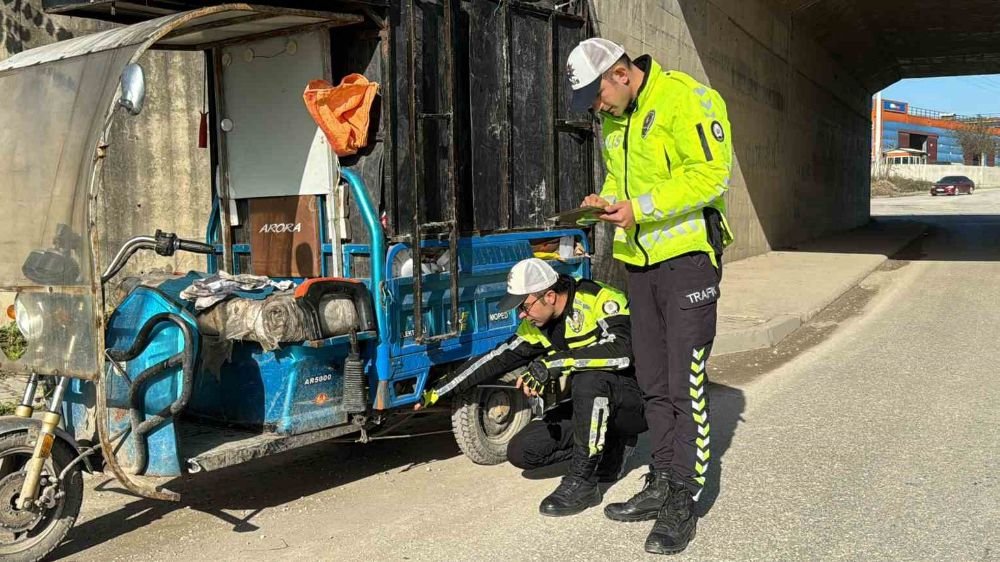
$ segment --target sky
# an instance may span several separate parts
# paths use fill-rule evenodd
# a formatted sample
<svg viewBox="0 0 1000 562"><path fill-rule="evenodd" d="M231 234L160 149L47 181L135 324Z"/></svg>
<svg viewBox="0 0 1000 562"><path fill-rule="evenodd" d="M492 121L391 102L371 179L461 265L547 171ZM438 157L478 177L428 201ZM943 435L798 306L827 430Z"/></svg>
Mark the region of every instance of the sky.
<svg viewBox="0 0 1000 562"><path fill-rule="evenodd" d="M888 87L882 92L883 98L907 102L913 107L963 115L990 114L1000 114L1000 75L976 75L972 76L905 79Z"/></svg>

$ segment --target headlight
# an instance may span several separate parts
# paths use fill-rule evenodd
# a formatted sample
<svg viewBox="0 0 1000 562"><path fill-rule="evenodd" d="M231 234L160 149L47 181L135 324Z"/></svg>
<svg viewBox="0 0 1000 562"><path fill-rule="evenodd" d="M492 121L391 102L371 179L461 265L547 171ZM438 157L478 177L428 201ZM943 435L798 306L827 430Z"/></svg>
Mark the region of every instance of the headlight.
<svg viewBox="0 0 1000 562"><path fill-rule="evenodd" d="M23 297L19 293L14 300L16 323L18 328L27 340L35 339L41 335L43 326L44 312L41 302L30 297Z"/></svg>

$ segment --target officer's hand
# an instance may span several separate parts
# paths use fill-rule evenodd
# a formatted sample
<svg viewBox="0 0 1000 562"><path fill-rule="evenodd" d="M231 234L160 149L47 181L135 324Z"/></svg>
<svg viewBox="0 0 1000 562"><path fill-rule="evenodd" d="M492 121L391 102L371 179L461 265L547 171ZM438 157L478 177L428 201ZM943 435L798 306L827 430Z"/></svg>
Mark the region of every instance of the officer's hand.
<svg viewBox="0 0 1000 562"><path fill-rule="evenodd" d="M440 398L435 390L425 390L422 395L421 400L415 404L413 409L417 411L421 409L432 405L436 403Z"/></svg>
<svg viewBox="0 0 1000 562"><path fill-rule="evenodd" d="M580 206L583 207L587 206L600 207L606 207L610 204L608 201L598 195L594 194L588 194L584 199Z"/></svg>
<svg viewBox="0 0 1000 562"><path fill-rule="evenodd" d="M630 201L626 200L605 207L605 214L597 216L602 220L612 223L622 228L629 228L635 225L635 219L631 203Z"/></svg>
<svg viewBox="0 0 1000 562"><path fill-rule="evenodd" d="M530 389L528 384L524 380L524 375L519 376L515 384L515 388L521 389L525 396L530 398L536 396L538 396L538 392Z"/></svg>
<svg viewBox="0 0 1000 562"><path fill-rule="evenodd" d="M537 396L544 388L544 386L549 379L549 375L548 368L541 362L536 360L531 362L528 367L528 370L519 377L516 387L522 388L526 396L530 397Z"/></svg>

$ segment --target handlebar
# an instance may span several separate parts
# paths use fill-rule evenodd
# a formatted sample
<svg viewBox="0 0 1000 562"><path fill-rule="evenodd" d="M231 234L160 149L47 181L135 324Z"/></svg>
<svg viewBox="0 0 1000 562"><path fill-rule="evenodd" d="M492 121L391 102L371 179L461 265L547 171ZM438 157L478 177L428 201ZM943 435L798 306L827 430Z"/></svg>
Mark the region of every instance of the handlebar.
<svg viewBox="0 0 1000 562"><path fill-rule="evenodd" d="M101 282L105 283L118 274L131 257L140 249L149 250L155 250L157 254L164 256L171 256L178 250L203 254L212 254L216 251L213 245L178 238L175 233L167 233L157 230L155 236L137 236L125 242L101 277Z"/></svg>
<svg viewBox="0 0 1000 562"><path fill-rule="evenodd" d="M189 252L210 255L215 253L215 249L213 245L206 244L194 241L181 239L177 239L177 249Z"/></svg>

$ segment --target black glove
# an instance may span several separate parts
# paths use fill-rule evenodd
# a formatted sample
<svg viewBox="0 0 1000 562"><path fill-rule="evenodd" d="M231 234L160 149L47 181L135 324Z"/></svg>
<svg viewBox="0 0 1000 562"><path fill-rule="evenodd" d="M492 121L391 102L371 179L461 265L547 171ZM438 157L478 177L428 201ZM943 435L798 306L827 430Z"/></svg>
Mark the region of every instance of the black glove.
<svg viewBox="0 0 1000 562"><path fill-rule="evenodd" d="M527 388L537 393L541 393L550 378L549 374L549 370L541 361L535 360L528 364L528 369L521 376L523 385Z"/></svg>

